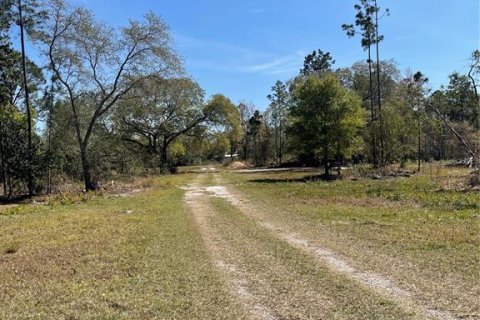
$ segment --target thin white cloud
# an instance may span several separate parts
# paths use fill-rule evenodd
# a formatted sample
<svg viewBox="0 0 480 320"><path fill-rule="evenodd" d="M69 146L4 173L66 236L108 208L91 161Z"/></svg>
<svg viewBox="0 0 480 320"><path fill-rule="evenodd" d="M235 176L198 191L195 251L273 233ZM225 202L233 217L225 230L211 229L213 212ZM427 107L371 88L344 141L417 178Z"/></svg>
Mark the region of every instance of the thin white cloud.
<svg viewBox="0 0 480 320"><path fill-rule="evenodd" d="M236 45L229 43L225 43L209 40L211 39L201 39L176 33L174 36L175 42L180 46L191 49L197 49L206 52L219 53L240 55L244 56L248 58L254 58L262 54L261 52L247 48L243 46Z"/></svg>
<svg viewBox="0 0 480 320"><path fill-rule="evenodd" d="M304 51L299 51L282 56L269 52L260 51L237 45L195 38L188 36L176 34L175 38L180 47L191 49L195 49L197 57L190 59L187 55L186 60L190 66L221 72L236 73L246 73L264 75L272 75L291 74L299 70L303 61L304 55Z"/></svg>
<svg viewBox="0 0 480 320"><path fill-rule="evenodd" d="M188 59L188 62L189 66L213 71L225 73L237 72L238 71L230 67L226 64L222 64L214 62L210 60L202 59Z"/></svg>
<svg viewBox="0 0 480 320"><path fill-rule="evenodd" d="M266 71L271 70L292 62L292 57L290 56L285 56L287 57L283 57L272 60L272 61L255 64L243 67L242 68L243 71L247 72L251 72Z"/></svg>
<svg viewBox="0 0 480 320"><path fill-rule="evenodd" d="M298 57L294 58L289 56L282 58L274 59L273 61L247 65L237 65L232 61L227 61L222 63L199 59L190 59L188 62L190 66L225 73L243 73L263 75L274 75L293 74L300 71L302 59Z"/></svg>
<svg viewBox="0 0 480 320"><path fill-rule="evenodd" d="M297 53L287 55L282 57L275 58L269 61L265 62L258 63L245 66L239 68L241 72L256 73L263 73L271 75L285 74L295 72L293 71L298 71L300 67L303 60L303 54L300 52L295 52Z"/></svg>

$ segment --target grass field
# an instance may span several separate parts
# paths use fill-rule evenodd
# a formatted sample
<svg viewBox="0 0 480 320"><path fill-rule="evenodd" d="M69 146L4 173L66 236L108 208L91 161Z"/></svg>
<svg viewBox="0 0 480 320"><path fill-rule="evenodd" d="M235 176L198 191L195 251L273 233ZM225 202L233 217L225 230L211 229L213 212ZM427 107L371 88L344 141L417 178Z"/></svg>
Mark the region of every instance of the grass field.
<svg viewBox="0 0 480 320"><path fill-rule="evenodd" d="M100 198L77 204L35 207L32 213L28 207L4 210L0 215L0 319L242 319L242 312L223 287L221 279L211 262L189 213L182 200L183 192L177 186L192 178L186 174L173 177L159 178L152 190L133 197Z"/></svg>
<svg viewBox="0 0 480 320"><path fill-rule="evenodd" d="M479 191L463 192L443 189L446 185L458 182L462 176L468 174L468 170L451 169L433 170L426 169L424 173L413 177L381 180L361 179L357 181L309 181L310 173L276 173L232 174L224 175L229 182L244 193L250 201L272 221L293 231L304 234L306 238L321 243L352 261L362 269L371 271L393 278L400 286L419 293L419 298L443 310L450 310L460 317L480 317L479 297L480 293L480 195Z"/></svg>
<svg viewBox="0 0 480 320"><path fill-rule="evenodd" d="M97 195L85 200L79 197L69 201L51 201L44 205L23 205L0 209L0 319L425 319L476 319L480 317L478 298L480 294L480 195L478 191L464 192L454 190L467 172L456 169L425 169L423 173L409 178L341 180L330 182L311 180L312 172L238 173L226 170L216 171L194 168L194 172L156 178L149 189L127 197ZM400 294L387 294L384 289L368 285L371 279L389 279ZM336 269L313 254L320 247L345 265ZM308 243L310 252L295 243Z"/></svg>

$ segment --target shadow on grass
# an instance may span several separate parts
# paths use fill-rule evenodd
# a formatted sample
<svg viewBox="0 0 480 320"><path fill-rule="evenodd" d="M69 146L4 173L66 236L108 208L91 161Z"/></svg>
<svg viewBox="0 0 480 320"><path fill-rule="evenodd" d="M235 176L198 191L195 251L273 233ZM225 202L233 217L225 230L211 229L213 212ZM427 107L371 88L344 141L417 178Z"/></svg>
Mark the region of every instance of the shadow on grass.
<svg viewBox="0 0 480 320"><path fill-rule="evenodd" d="M333 181L341 179L341 176L335 175L328 175L323 174L319 175L309 175L299 178L291 179L293 178L275 179L256 179L248 180L249 182L266 184L285 183L302 183L318 181Z"/></svg>
<svg viewBox="0 0 480 320"><path fill-rule="evenodd" d="M22 204L28 202L31 198L30 196L26 195L17 195L10 197L0 196L0 205L18 204Z"/></svg>

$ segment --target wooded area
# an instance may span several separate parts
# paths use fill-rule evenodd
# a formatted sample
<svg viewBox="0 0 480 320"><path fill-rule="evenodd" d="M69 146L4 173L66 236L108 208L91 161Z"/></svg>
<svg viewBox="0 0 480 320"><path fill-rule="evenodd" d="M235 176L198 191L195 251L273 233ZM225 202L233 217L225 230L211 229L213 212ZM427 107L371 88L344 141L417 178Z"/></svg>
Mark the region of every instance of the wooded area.
<svg viewBox="0 0 480 320"><path fill-rule="evenodd" d="M359 37L366 59L345 68L335 68L334 54L318 49L305 57L304 66L295 78L276 81L267 97L271 103L265 111L245 100L237 105L221 93L207 98L200 85L190 78L172 44L171 31L161 18L149 11L141 21L129 21L123 28L115 28L95 18L91 11L62 0L1 0L0 23L0 171L4 197L9 198L23 194L51 193L55 185L84 179L85 190L97 190L99 183L121 175L130 176L174 172L176 166L225 161L236 157L257 166L270 165L324 166L326 176L333 166L368 163L377 168L393 163L417 162L419 171L423 162L467 159L467 165L478 166L480 147L480 99L478 91L480 72L480 50L464 54L469 60L468 73L451 72L448 84L434 92L429 88L428 76L419 71L401 72L394 60L382 60L379 47L384 36L379 34L379 24L390 12L379 8L374 0L359 0L354 23L341 26L348 37ZM30 59L25 49L26 42L41 49L46 65L40 66Z"/></svg>

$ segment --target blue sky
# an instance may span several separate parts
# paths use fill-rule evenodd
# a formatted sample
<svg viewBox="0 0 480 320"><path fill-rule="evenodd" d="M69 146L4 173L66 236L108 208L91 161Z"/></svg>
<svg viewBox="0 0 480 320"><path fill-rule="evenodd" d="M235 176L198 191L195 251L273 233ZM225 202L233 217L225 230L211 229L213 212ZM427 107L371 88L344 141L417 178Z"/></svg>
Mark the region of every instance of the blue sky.
<svg viewBox="0 0 480 320"><path fill-rule="evenodd" d="M244 0L240 1L218 0L73 0L94 11L97 18L117 26L125 24L128 19L139 19L148 9L161 16L170 27L175 39L177 51L184 59L187 72L205 89L207 96L216 93L223 93L237 103L241 100L252 102L260 109L265 109L268 104L267 95L276 80L285 81L297 74L303 63L304 56L316 48L331 52L336 62L335 67L344 67L366 58L358 38L349 39L341 29L341 24L353 22L355 13L353 7L355 0ZM379 0L379 5L390 9L391 15L382 20L379 31L386 36L381 46L381 59L395 59L402 71L409 68L413 71L419 70L428 76L434 89L448 82L448 74L455 70L462 72L467 70L468 57L473 50L480 47L480 0Z"/></svg>

